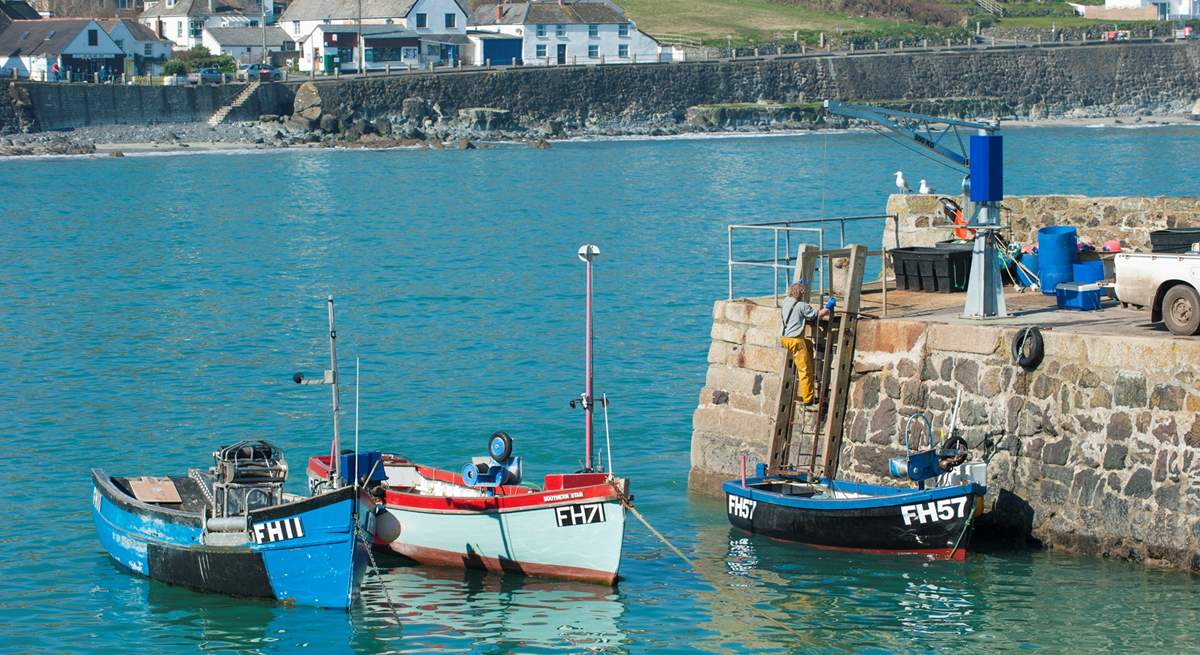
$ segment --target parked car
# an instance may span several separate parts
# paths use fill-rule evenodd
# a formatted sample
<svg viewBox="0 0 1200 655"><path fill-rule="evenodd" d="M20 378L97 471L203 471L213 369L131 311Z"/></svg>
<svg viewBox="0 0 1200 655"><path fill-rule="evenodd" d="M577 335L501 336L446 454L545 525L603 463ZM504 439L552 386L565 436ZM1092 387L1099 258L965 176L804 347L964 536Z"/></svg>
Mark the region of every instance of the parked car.
<svg viewBox="0 0 1200 655"><path fill-rule="evenodd" d="M267 64L252 64L241 67L238 72L238 79L246 81L260 80L265 81L275 81L282 78L282 71Z"/></svg>
<svg viewBox="0 0 1200 655"><path fill-rule="evenodd" d="M225 82L227 78L226 74L215 68L201 68L188 74L188 79L190 83L197 84L220 83Z"/></svg>

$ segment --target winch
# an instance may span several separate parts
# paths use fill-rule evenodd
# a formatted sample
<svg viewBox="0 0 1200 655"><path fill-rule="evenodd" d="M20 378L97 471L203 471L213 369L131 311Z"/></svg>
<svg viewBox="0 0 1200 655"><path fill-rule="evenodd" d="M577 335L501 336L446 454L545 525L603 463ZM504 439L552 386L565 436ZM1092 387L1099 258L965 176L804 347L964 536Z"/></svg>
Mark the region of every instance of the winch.
<svg viewBox="0 0 1200 655"><path fill-rule="evenodd" d="M495 488L504 485L519 485L523 476L523 464L520 457L512 455L512 439L507 433L499 431L490 436L488 443L488 457L475 457L463 468L462 477L466 485L485 489L492 495Z"/></svg>

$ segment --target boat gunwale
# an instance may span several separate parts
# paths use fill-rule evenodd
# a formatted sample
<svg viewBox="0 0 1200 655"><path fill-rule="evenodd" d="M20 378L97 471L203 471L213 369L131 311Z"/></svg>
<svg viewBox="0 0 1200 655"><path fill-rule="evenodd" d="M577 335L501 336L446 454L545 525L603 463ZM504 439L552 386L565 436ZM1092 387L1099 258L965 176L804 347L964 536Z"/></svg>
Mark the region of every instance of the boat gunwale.
<svg viewBox="0 0 1200 655"><path fill-rule="evenodd" d="M830 490L870 494L869 498L806 498L753 488L752 485L780 481L810 482L806 477L779 475L746 478L744 488L740 479L724 481L722 488L727 494L787 507L817 511L826 510L856 510L892 507L915 503L967 495L986 495L986 487L974 482L945 487L933 487L925 489L896 487L817 478L813 483L826 485Z"/></svg>

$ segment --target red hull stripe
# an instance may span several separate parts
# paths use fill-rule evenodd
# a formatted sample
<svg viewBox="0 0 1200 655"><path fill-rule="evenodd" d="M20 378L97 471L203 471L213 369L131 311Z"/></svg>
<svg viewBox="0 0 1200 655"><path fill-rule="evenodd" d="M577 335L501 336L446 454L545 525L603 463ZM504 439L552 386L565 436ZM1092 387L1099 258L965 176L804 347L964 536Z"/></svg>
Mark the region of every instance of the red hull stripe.
<svg viewBox="0 0 1200 655"><path fill-rule="evenodd" d="M957 549L951 558L951 548L918 549L892 550L888 549L879 549L844 547L825 545L811 544L805 543L804 545L823 550L865 553L883 555L918 555L931 557L937 559L960 561L964 561L968 551L964 548Z"/></svg>
<svg viewBox="0 0 1200 655"><path fill-rule="evenodd" d="M617 579L616 573L577 567L520 562L476 555L469 556L463 553L409 545L395 542L387 545L392 550L421 564L462 568L482 569L494 572L508 572L601 584L614 585Z"/></svg>

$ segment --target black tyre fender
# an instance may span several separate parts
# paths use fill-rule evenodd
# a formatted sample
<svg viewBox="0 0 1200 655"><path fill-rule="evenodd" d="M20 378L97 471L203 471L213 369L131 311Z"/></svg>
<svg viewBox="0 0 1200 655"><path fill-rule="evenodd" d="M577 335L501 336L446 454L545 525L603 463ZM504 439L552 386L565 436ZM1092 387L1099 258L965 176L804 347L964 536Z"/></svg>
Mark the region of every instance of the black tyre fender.
<svg viewBox="0 0 1200 655"><path fill-rule="evenodd" d="M1012 343L1012 352L1015 363L1028 371L1035 369L1039 366L1044 357L1044 343L1039 327L1027 327L1017 332Z"/></svg>
<svg viewBox="0 0 1200 655"><path fill-rule="evenodd" d="M488 447L488 453L491 458L498 462L505 462L511 455L513 446L511 437L506 433L502 431L498 431L489 436Z"/></svg>
<svg viewBox="0 0 1200 655"><path fill-rule="evenodd" d="M1185 283L1179 283L1169 288L1163 296L1161 307L1162 318L1168 329L1174 334L1182 336L1189 336L1200 332L1200 296L1194 288ZM1185 315L1177 315L1176 307L1185 307Z"/></svg>

